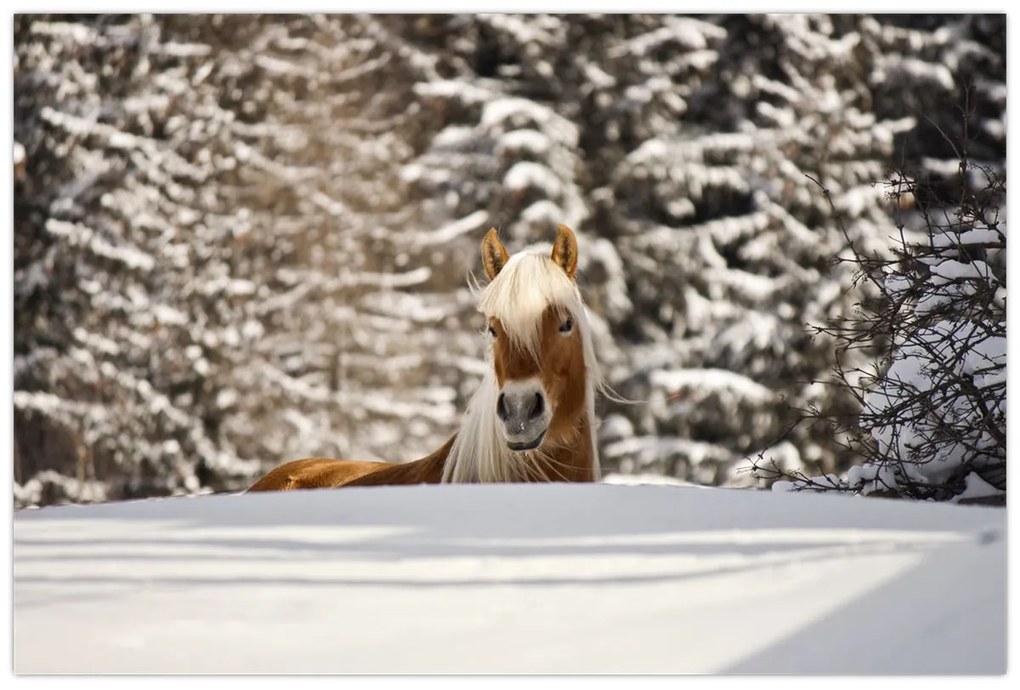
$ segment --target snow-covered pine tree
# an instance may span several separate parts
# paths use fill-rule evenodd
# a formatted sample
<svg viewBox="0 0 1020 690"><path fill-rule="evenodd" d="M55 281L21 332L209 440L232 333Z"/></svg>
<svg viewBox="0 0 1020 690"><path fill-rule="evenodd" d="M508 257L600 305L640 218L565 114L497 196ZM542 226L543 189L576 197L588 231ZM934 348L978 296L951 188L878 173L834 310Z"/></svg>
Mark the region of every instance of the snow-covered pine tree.
<svg viewBox="0 0 1020 690"><path fill-rule="evenodd" d="M431 450L449 433L480 371L483 343L464 278L477 264L478 234L494 224L512 246L547 239L555 223L566 222L581 234L583 282L613 386L645 404L606 407L601 439L606 470L659 471L713 484L746 481L737 471L762 450L788 468L833 471L852 461L823 428L798 428L774 446L798 406L853 413L853 397L811 382L830 378L833 342L806 335L803 327L847 312L857 299L849 267L828 262L844 248L841 232L807 173L824 183L858 246L887 251L894 208L873 185L891 167L938 165L949 158L939 130L954 120L962 89L972 88L976 159L1005 160L1005 22L1001 16L521 16L515 15L20 17L15 22L15 212L15 488L24 503L243 488L256 473L286 459L315 454L407 459Z"/></svg>
<svg viewBox="0 0 1020 690"><path fill-rule="evenodd" d="M413 150L407 133L416 131L418 106L409 93L423 66L402 52L395 36L373 17L159 16L69 18L22 15L16 21L15 138L24 149L24 172L16 183L15 364L16 492L23 503L112 498L242 488L269 465L310 454L408 458L440 443L455 420L459 354L467 337L449 317L458 307L443 294L467 269L450 271L449 256L416 242L416 214L396 173Z"/></svg>

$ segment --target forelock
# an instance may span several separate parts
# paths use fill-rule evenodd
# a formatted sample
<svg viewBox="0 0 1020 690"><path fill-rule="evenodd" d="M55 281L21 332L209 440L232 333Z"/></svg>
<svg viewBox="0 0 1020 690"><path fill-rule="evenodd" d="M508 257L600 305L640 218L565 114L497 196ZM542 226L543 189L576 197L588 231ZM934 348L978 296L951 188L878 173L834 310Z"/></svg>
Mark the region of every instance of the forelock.
<svg viewBox="0 0 1020 690"><path fill-rule="evenodd" d="M575 317L584 309L577 286L551 258L547 252L543 253L539 250L515 254L492 281L480 292L478 308L487 318L495 318L499 320L511 343L534 355L539 347L541 322L544 312L551 306L559 308Z"/></svg>

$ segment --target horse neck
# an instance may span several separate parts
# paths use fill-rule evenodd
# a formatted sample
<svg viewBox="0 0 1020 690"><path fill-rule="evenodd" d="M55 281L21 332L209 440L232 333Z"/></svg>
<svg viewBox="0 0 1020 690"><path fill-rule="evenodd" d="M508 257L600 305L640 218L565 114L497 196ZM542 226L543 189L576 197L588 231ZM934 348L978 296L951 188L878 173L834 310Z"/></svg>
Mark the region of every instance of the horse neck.
<svg viewBox="0 0 1020 690"><path fill-rule="evenodd" d="M592 423L586 410L581 413L571 434L560 441L550 444L549 449L533 454L528 460L528 467L535 467L523 481L550 481L589 482L597 480L595 455L597 451L592 434Z"/></svg>

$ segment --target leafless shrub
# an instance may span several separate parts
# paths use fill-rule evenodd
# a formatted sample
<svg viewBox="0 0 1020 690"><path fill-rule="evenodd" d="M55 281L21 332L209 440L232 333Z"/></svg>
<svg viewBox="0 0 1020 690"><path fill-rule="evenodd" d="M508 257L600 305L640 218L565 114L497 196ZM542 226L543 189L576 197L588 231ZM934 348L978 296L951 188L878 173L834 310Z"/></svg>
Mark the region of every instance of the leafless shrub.
<svg viewBox="0 0 1020 690"><path fill-rule="evenodd" d="M953 146L959 166L951 175L939 178L935 173L945 162L929 162L917 176L898 171L886 180L887 198L896 208L898 232L887 253L863 249L841 223L848 250L838 260L854 264L866 295L850 315L814 329L836 341L835 383L853 395L860 411L838 418L807 409L804 420L828 423L838 441L860 454L863 461L843 474L814 477L788 471L759 456L752 473L777 487L795 490L838 491L939 500L1003 500L1006 486L1006 264L1005 175L997 165L971 161L965 146ZM863 366L854 354L873 350L882 354Z"/></svg>

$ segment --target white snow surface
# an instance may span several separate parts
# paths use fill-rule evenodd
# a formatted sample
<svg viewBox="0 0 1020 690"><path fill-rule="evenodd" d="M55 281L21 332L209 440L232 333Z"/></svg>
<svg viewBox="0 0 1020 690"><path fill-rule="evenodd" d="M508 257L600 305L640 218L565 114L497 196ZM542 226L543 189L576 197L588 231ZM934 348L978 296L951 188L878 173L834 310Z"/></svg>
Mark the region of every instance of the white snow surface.
<svg viewBox="0 0 1020 690"><path fill-rule="evenodd" d="M14 513L14 661L16 673L783 673L944 673L1003 674L1006 666L1005 510L821 495L664 486L538 484L386 487L180 498L23 510Z"/></svg>

